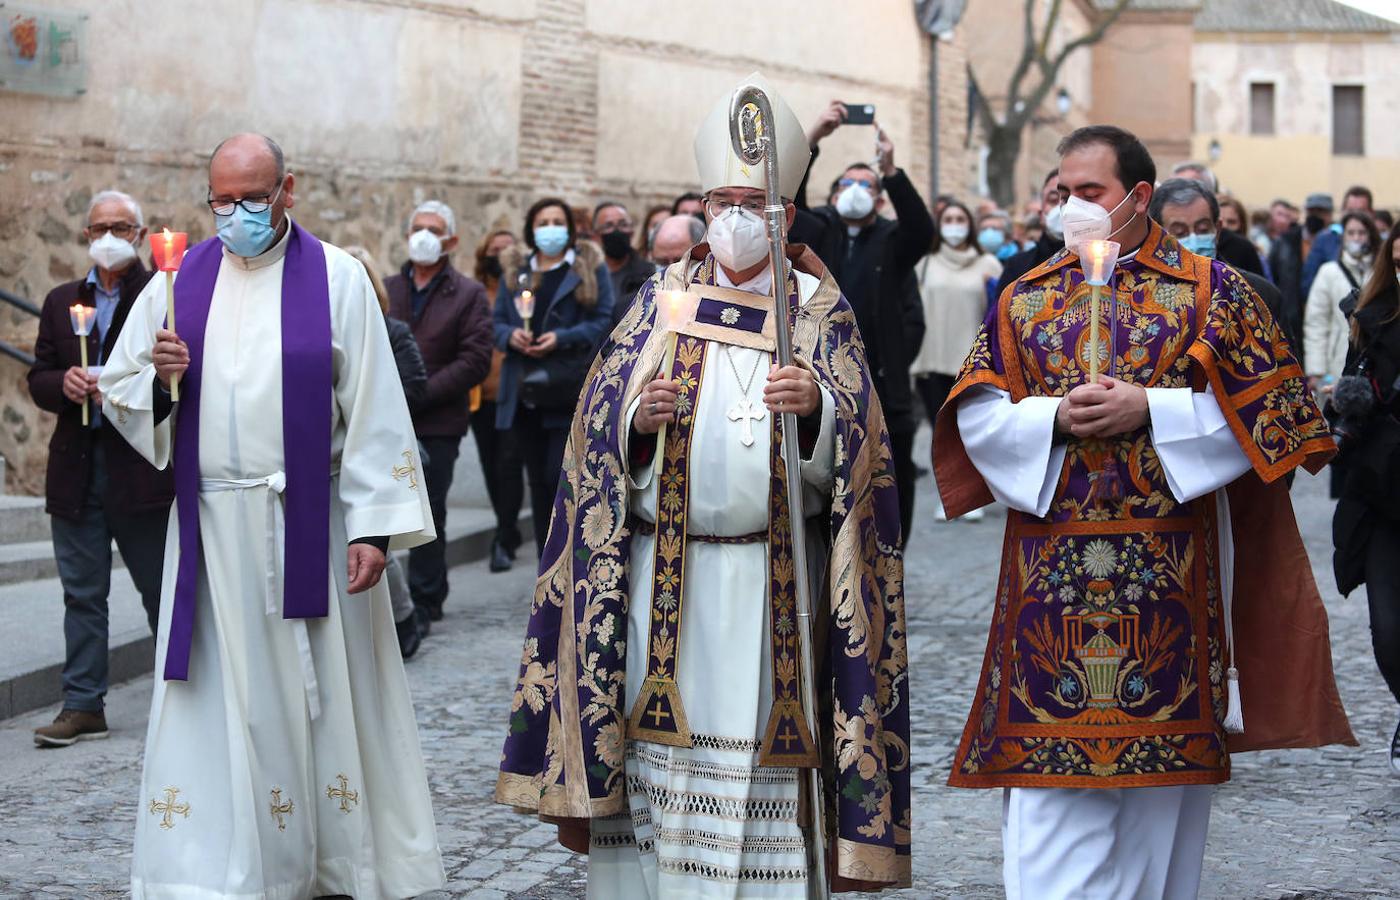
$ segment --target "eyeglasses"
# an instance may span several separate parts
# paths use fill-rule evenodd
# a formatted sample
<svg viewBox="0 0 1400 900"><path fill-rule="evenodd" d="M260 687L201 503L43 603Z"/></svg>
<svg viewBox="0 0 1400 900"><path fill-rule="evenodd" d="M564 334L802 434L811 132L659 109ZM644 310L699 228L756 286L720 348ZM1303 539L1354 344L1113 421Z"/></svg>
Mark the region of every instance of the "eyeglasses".
<svg viewBox="0 0 1400 900"><path fill-rule="evenodd" d="M625 232L629 234L633 232L633 223L629 220L617 220L596 228L597 234L608 234L620 231Z"/></svg>
<svg viewBox="0 0 1400 900"><path fill-rule="evenodd" d="M857 179L847 177L843 177L837 181L839 187L844 188L854 185L860 185L873 193L876 189L874 182Z"/></svg>
<svg viewBox="0 0 1400 900"><path fill-rule="evenodd" d="M110 233L123 240L130 240L139 230L140 226L130 223L121 222L117 223L95 223L88 226L89 233L96 239Z"/></svg>
<svg viewBox="0 0 1400 900"><path fill-rule="evenodd" d="M735 204L718 198L706 200L706 209L711 218L718 218L733 208L738 208L745 212L755 215L762 216L765 210L765 199L754 197Z"/></svg>
<svg viewBox="0 0 1400 900"><path fill-rule="evenodd" d="M269 209L281 191L280 184L274 191L254 198L224 199L214 199L211 194L207 199L207 203L216 216L229 216L233 214L236 206L242 207L248 214L259 214Z"/></svg>

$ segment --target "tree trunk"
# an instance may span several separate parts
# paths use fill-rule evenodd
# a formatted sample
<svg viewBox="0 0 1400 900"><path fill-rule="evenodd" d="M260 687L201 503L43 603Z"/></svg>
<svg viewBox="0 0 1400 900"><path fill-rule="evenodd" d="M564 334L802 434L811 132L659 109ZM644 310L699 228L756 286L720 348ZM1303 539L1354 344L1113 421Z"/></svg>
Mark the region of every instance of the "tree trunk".
<svg viewBox="0 0 1400 900"><path fill-rule="evenodd" d="M1015 199L1015 170L1022 144L1022 123L1002 124L993 128L988 136L987 180L991 198L1003 209L1012 212Z"/></svg>

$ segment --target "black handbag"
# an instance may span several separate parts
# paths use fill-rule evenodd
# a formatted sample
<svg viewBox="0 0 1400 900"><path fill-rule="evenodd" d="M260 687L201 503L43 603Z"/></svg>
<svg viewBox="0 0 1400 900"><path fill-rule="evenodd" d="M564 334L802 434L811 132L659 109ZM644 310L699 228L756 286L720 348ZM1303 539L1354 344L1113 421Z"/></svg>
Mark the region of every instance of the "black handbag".
<svg viewBox="0 0 1400 900"><path fill-rule="evenodd" d="M549 411L572 412L581 395L586 377L592 362L592 347L582 347L567 349L560 347L542 359L527 359L520 389L520 400L528 407Z"/></svg>

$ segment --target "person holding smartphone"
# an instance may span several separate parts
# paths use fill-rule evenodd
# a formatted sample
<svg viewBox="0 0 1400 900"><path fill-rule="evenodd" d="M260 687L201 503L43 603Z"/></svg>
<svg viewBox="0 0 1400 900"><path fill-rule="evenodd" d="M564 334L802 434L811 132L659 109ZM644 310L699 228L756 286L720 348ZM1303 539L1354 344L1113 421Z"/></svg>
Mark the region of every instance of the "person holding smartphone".
<svg viewBox="0 0 1400 900"><path fill-rule="evenodd" d="M831 185L824 206L809 207L806 195L808 177L803 179L795 199L798 212L790 233L792 241L810 245L833 275L852 307L869 356L875 389L885 412L894 456L904 541L912 525L914 485L917 474L912 455L913 439L919 421L908 369L923 340L925 325L913 269L933 241L935 226L928 209L909 177L894 164L894 144L876 122L874 106L833 100L808 131L812 163L818 158L820 142L842 126L863 120L874 130L875 162L853 161ZM889 205L898 219L879 215Z"/></svg>

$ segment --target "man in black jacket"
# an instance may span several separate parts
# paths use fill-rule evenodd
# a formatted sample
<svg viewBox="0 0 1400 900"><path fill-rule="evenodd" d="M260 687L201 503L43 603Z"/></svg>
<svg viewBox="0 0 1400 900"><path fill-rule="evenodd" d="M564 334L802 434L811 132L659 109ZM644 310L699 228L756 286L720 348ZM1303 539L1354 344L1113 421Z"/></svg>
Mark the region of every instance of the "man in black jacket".
<svg viewBox="0 0 1400 900"><path fill-rule="evenodd" d="M157 471L104 418L93 367L99 367L114 345L138 294L151 278L136 254L146 233L138 203L125 193L104 190L92 198L85 232L93 265L85 278L57 286L44 300L28 387L36 405L58 416L49 451L46 494L56 563L64 595L66 653L63 671L63 708L53 723L35 730L36 745L65 747L77 741L107 737L104 707L108 673L108 605L114 540L142 600L153 635L157 629L168 513L174 494L173 470ZM87 339L76 337L70 319L70 306L86 306L93 324ZM80 340L87 342L89 370L82 369ZM88 423L83 423L83 406L88 405Z"/></svg>
<svg viewBox="0 0 1400 900"><path fill-rule="evenodd" d="M616 326L630 309L632 301L640 288L656 271L655 265L643 257L633 246L634 224L625 206L615 201L605 200L596 206L593 215L593 229L600 239L613 288L614 302L612 314L612 327Z"/></svg>
<svg viewBox="0 0 1400 900"><path fill-rule="evenodd" d="M1061 202L1058 181L1058 168L1050 170L1042 186L1043 231L1033 247L1012 256L1006 260L996 290L996 296L1000 296L1009 285L1059 252L1064 246L1060 220Z"/></svg>
<svg viewBox="0 0 1400 900"><path fill-rule="evenodd" d="M922 342L925 325L913 267L929 251L934 235L934 221L908 176L894 165L894 147L877 125L878 170L863 163L853 163L832 185L825 205L811 210L806 201L807 180L805 176L794 202L799 210L790 236L793 241L809 244L831 272L854 311L889 430L905 541L912 523L916 471L911 452L918 421L909 375L909 364ZM814 162L819 152L819 143L845 121L845 105L835 100L807 133ZM887 198L897 217L897 221L879 215Z"/></svg>
<svg viewBox="0 0 1400 900"><path fill-rule="evenodd" d="M1154 193L1148 210L1149 216L1175 237L1186 250L1219 260L1216 241L1228 231L1219 227L1219 201L1203 182L1184 178L1173 178L1161 183ZM1291 349L1296 355L1301 347L1301 338L1283 317L1282 296L1278 288L1261 275L1243 270L1237 270L1261 298L1279 324Z"/></svg>
<svg viewBox="0 0 1400 900"><path fill-rule="evenodd" d="M1232 231L1218 229L1216 248L1216 257L1242 273L1251 273L1262 277L1264 270L1257 248L1247 237ZM1175 165L1172 177L1192 180L1201 184L1213 197L1218 194L1218 183L1212 171L1201 163L1188 161Z"/></svg>

